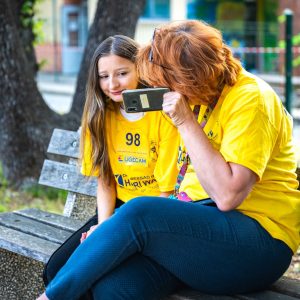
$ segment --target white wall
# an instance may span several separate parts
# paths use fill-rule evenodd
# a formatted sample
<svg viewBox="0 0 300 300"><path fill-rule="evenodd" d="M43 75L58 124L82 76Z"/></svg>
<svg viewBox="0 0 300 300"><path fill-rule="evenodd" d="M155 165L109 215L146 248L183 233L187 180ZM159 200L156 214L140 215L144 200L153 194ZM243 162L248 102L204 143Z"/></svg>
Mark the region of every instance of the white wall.
<svg viewBox="0 0 300 300"><path fill-rule="evenodd" d="M53 29L57 28L56 29L57 33L57 37L58 43L61 39L61 5L63 4L63 0L43 0L38 5L38 12L37 17L44 19L45 21L43 28L46 43L49 42L49 43L53 42ZM155 28L164 23L168 22L168 20L148 19L143 19L141 18L138 22L136 31L135 38L138 42L142 44L146 43L150 41ZM170 0L170 12L171 20L181 20L186 19L187 13L187 0ZM96 9L98 0L88 0L88 24L90 25L93 21L94 16ZM56 4L56 20L55 24L53 24L53 4Z"/></svg>
<svg viewBox="0 0 300 300"><path fill-rule="evenodd" d="M56 31L56 35L57 41L61 41L61 21L60 23L61 13L60 8L63 3L63 0L44 0L46 1L41 1L37 3L37 7L36 8L37 12L35 17L43 20L43 26L44 42L47 43L52 43L54 38L54 31Z"/></svg>

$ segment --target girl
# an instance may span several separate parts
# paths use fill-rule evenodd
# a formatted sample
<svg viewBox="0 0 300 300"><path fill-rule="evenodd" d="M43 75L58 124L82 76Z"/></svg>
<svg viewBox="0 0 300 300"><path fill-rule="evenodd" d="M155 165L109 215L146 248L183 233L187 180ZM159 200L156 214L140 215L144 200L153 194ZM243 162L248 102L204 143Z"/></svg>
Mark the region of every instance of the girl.
<svg viewBox="0 0 300 300"><path fill-rule="evenodd" d="M91 61L87 86L86 99L82 120L81 135L81 149L82 173L87 176L98 176L97 199L98 221L93 218L69 238L51 257L45 269L44 280L47 285L66 261L67 256L72 253L79 244L79 238L82 243L98 226L111 216L116 208L135 197L144 195L161 196L167 197L173 190L178 172L176 165L177 159L177 149L179 140L177 129L161 111L127 114L123 108L122 90L135 89L142 86L137 76L135 62L138 46L134 40L122 35L115 35L104 40L95 51Z"/></svg>
<svg viewBox="0 0 300 300"><path fill-rule="evenodd" d="M111 216L115 208L135 197L144 195L163 196L168 196L173 190L177 174L176 164L177 156L176 149L178 141L177 129L171 123L162 112L136 113L127 114L122 105L122 91L129 89L135 89L141 85L137 76L135 62L138 46L135 41L125 36L115 35L102 42L95 51L91 62L87 87L86 101L83 114L81 135L82 173L87 176L94 175L98 176L97 202L98 212L98 225Z"/></svg>

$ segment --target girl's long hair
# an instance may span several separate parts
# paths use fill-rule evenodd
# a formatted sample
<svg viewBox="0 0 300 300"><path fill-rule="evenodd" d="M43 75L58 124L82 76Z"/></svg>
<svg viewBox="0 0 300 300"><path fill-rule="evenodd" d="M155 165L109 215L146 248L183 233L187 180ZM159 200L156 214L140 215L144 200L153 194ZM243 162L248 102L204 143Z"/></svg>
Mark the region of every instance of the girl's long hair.
<svg viewBox="0 0 300 300"><path fill-rule="evenodd" d="M203 22L194 20L172 22L155 30L151 43L140 49L137 58L137 66L138 76L148 84L154 86L163 86L168 87L172 90L180 92L187 99L199 100L199 104L208 104L218 98L225 84L232 86L236 82L238 74L242 68L240 62L233 56L229 47L223 43L221 32L216 29Z"/></svg>
<svg viewBox="0 0 300 300"><path fill-rule="evenodd" d="M86 99L83 112L81 125L80 148L80 158L82 164L85 155L90 155L90 159L92 164L90 175L96 170L109 185L112 174L109 158L106 138L105 113L107 109L118 109L118 105L116 105L105 95L100 87L98 71L98 62L101 57L112 55L116 55L129 60L135 63L137 53L139 46L135 41L128 37L120 35L115 35L104 40L96 49L91 60L86 89ZM91 153L85 153L85 143L89 137L90 138L91 144Z"/></svg>

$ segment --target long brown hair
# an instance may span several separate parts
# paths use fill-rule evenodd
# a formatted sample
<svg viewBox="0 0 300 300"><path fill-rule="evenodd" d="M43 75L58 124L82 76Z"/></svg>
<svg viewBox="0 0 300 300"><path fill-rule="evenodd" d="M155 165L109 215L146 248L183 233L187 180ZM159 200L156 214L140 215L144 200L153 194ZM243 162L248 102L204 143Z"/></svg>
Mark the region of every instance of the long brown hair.
<svg viewBox="0 0 300 300"><path fill-rule="evenodd" d="M180 92L187 99L198 99L200 104L208 104L218 98L225 84L233 86L236 81L238 74L242 67L239 61L233 57L232 53L229 47L223 43L221 33L216 29L203 22L194 20L172 22L155 30L152 42L141 49L140 50L137 57L137 66L138 76L148 84L154 86L164 86L168 87L172 90Z"/></svg>
<svg viewBox="0 0 300 300"><path fill-rule="evenodd" d="M81 163L86 155L90 155L90 159L92 164L91 174L96 170L100 172L101 177L109 184L112 175L107 146L105 122L105 113L107 109L118 109L119 105L114 105L110 99L105 95L100 87L98 71L98 62L101 57L112 55L116 55L129 60L135 63L136 56L139 46L135 41L128 37L121 35L114 35L104 40L96 49L91 60L86 89L86 99L84 107L81 125L80 150ZM87 140L88 136L91 141L91 153L84 153L85 149L84 145Z"/></svg>

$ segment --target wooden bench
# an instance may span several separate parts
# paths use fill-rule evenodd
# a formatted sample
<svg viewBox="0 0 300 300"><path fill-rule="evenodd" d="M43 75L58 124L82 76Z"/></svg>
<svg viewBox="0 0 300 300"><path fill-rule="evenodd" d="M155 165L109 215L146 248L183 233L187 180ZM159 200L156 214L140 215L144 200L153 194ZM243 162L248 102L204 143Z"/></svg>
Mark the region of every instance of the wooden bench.
<svg viewBox="0 0 300 300"><path fill-rule="evenodd" d="M94 214L96 206L95 196L96 192L96 178L87 181L80 173L76 161L78 157L79 133L56 129L51 139L48 150L51 160L45 160L39 182L41 184L67 190L68 194L63 215L59 215L35 209L26 209L18 211L0 214L0 300L33 300L43 291L42 272L45 263L58 246L87 219ZM209 300L222 299L226 300L241 299L249 300L253 299L262 300L276 299L281 300L291 300L300 299L300 281L283 277L268 290L263 292L244 295L228 296L219 296L205 295L193 290L183 290L174 295L167 297L168 300L198 299Z"/></svg>

